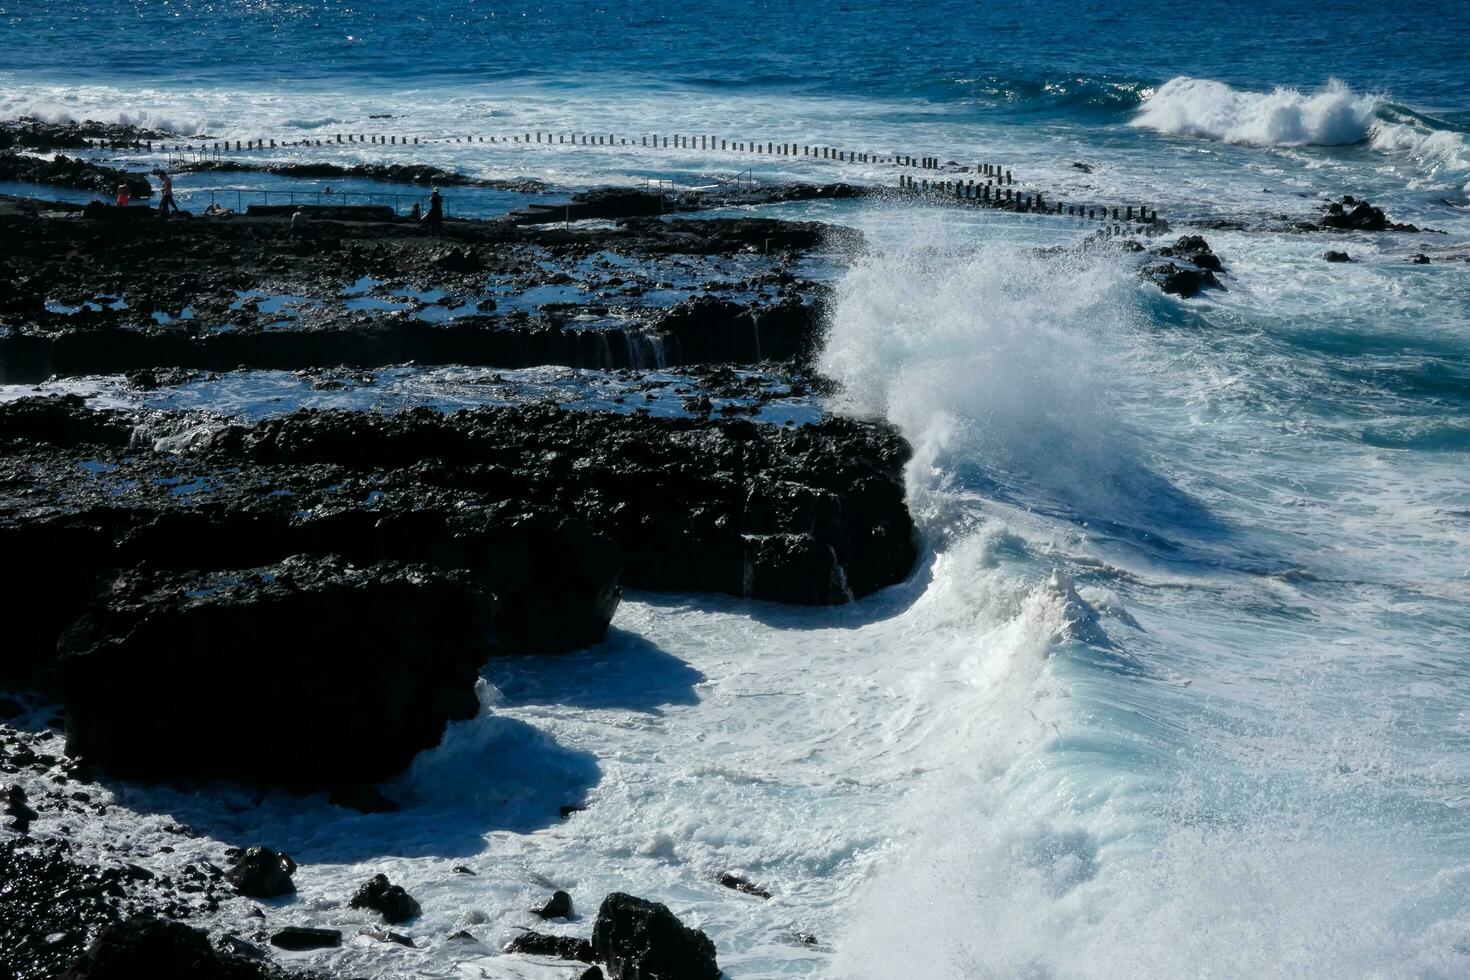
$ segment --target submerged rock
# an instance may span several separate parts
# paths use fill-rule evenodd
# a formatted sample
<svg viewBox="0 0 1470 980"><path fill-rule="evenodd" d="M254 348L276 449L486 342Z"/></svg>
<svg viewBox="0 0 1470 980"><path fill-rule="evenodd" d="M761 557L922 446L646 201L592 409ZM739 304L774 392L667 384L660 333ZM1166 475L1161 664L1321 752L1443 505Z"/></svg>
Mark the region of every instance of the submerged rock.
<svg viewBox="0 0 1470 980"><path fill-rule="evenodd" d="M566 891L557 890L541 908L533 910L533 914L545 919L556 918L571 919L573 915L573 906L571 897Z"/></svg>
<svg viewBox="0 0 1470 980"><path fill-rule="evenodd" d="M281 930L272 935L270 940L271 944L279 948L294 951L339 947L342 943L342 935L340 930L292 926Z"/></svg>
<svg viewBox="0 0 1470 980"><path fill-rule="evenodd" d="M1419 232L1419 228L1411 224L1391 222L1381 209L1373 206L1368 202L1345 196L1338 202L1332 202L1324 206L1324 213L1314 226L1307 224L1307 228L1322 230L1384 231Z"/></svg>
<svg viewBox="0 0 1470 980"><path fill-rule="evenodd" d="M1212 271L1182 267L1172 262L1145 266L1140 274L1145 280L1155 283L1164 293L1189 298L1196 296L1203 290L1209 288L1223 288Z"/></svg>
<svg viewBox="0 0 1470 980"><path fill-rule="evenodd" d="M527 930L513 938L504 948L504 952L551 956L589 963L594 962L595 958L592 944L581 938L566 936L555 936Z"/></svg>
<svg viewBox="0 0 1470 980"><path fill-rule="evenodd" d="M257 899L268 899L294 893L295 889L292 877L297 869L296 863L287 855L264 847L256 846L248 849L238 856L233 866L223 874L239 894Z"/></svg>
<svg viewBox="0 0 1470 980"><path fill-rule="evenodd" d="M1323 259L1329 263L1350 263L1356 261L1347 253L1342 251L1332 250L1328 250L1323 255Z"/></svg>
<svg viewBox="0 0 1470 980"><path fill-rule="evenodd" d="M666 906L622 893L612 893L605 898L599 910L593 933L592 945L600 961L606 965L613 980L632 980L649 977L677 977L681 980L717 980L720 975L714 943L701 931L683 925Z"/></svg>
<svg viewBox="0 0 1470 980"><path fill-rule="evenodd" d="M771 899L771 893L763 887L754 883L743 877L728 872L721 875L718 880L721 885L727 888L764 899Z"/></svg>
<svg viewBox="0 0 1470 980"><path fill-rule="evenodd" d="M1214 272L1223 271L1223 264L1205 239L1198 235L1186 235L1179 238L1171 245L1166 245L1150 250L1151 254L1163 257L1178 258L1188 262L1199 269Z"/></svg>
<svg viewBox="0 0 1470 980"><path fill-rule="evenodd" d="M421 911L419 903L409 895L403 887L392 884L386 876L380 873L361 886L348 903L354 909L368 909L378 912L388 924L401 924L418 916Z"/></svg>
<svg viewBox="0 0 1470 980"><path fill-rule="evenodd" d="M60 642L58 663L71 750L123 778L199 780L221 778L304 791L350 782L373 782L401 772L418 752L437 744L448 721L471 717L479 710L473 683L490 650L490 599L459 576L419 566L386 563L361 569L334 558L298 558L252 570L213 572L130 571L119 576Z"/></svg>

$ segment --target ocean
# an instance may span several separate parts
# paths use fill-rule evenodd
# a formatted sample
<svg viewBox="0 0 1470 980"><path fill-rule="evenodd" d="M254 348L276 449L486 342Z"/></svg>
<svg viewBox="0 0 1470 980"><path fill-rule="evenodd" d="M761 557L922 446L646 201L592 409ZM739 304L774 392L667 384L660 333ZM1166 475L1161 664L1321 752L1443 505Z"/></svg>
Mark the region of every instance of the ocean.
<svg viewBox="0 0 1470 980"><path fill-rule="evenodd" d="M118 787L118 806L87 835L161 841L176 820L233 843L267 841L297 858L300 921L327 922L344 889L381 870L423 902L422 933L511 930L550 882L587 906L615 889L660 900L711 935L730 978L1470 977L1470 81L1470 24L1464 2L1206 5L1081 3L686 2L653 4L231 0L0 2L0 117L123 121L233 139L328 139L345 131L421 138L411 159L486 177L542 177L558 193L601 184L696 183L752 167L754 178L897 182L888 165L613 146L444 142L445 137L522 133L705 134L999 163L1053 197L1156 207L1179 234L1200 230L1224 261L1223 289L1185 300L1162 295L1111 250L1052 257L1094 230L1084 221L877 200L798 202L760 212L844 223L863 230L872 248L840 266L820 368L838 384L834 410L892 421L915 448L906 483L925 553L910 581L847 607L813 610L701 595L629 594L605 644L557 659L492 661L481 681L482 716L459 724L387 791L412 804L396 814L360 815L285 795ZM473 967L451 942L412 951L350 945L312 961L352 975L551 977L567 972L492 954ZM1346 193L1368 200L1421 233L1300 234L1290 227ZM402 146L330 145L276 156L376 163L408 159ZM766 903L710 883L733 869L772 891ZM499 198L449 191L450 213L493 213ZM180 196L234 185L191 174ZM578 793L588 809L562 822L556 805Z"/></svg>

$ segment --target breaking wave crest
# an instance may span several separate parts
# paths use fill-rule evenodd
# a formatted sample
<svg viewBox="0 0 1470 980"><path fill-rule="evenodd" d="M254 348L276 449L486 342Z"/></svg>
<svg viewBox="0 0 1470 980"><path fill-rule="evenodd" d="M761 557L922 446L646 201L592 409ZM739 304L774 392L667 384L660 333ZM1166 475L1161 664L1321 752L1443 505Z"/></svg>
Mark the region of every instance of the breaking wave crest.
<svg viewBox="0 0 1470 980"><path fill-rule="evenodd" d="M1218 81L1176 76L1147 97L1130 124L1169 135L1200 138L1258 147L1364 145L1383 154L1410 159L1422 172L1411 186L1420 187L1442 181L1453 183L1470 193L1470 149L1464 134L1440 122L1397 105L1380 94L1356 92L1336 79L1311 94L1284 86L1264 93L1237 89Z"/></svg>

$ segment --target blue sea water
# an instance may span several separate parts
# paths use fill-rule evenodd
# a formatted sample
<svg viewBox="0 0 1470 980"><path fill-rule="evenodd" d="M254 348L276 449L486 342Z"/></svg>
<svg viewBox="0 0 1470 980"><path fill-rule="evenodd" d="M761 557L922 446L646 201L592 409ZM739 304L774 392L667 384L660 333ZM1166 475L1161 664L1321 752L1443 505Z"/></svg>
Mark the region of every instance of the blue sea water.
<svg viewBox="0 0 1470 980"><path fill-rule="evenodd" d="M1038 246L1074 245L1093 229L1077 221L852 201L784 207L779 213L859 226L872 248L843 260L822 367L843 386L833 409L893 421L916 447L908 489L928 550L913 581L844 610L794 610L702 596L630 596L603 646L553 662L494 664L486 673L483 716L455 730L390 791L411 804L401 814L349 817L317 800L228 800L122 786L115 825L147 857L165 822L184 819L224 842L270 842L302 860L300 902L269 914L325 926L356 922L340 900L369 871L386 870L424 903L416 952L357 942L313 962L364 975L564 977L566 968L496 954L549 882L572 890L587 919L599 895L618 888L660 899L711 933L730 977L1470 977L1470 72L1470 31L1464 2L1184 5L1173 3L722 3L38 2L0 2L0 115L121 119L238 139L330 138L339 131L420 136L415 158L488 176L546 176L560 192L598 183L705 182L754 166L755 177L895 181L893 168L688 151L442 142L443 138L526 132L695 133L999 162L1057 199L1148 203L1183 233L1216 219L1288 225L1349 192L1434 232L1324 235L1203 228L1226 267L1225 290L1181 301L1139 283L1126 256L1040 254ZM359 145L276 152L282 159L403 160L402 148ZM764 903L712 883L726 869L743 872L775 894ZM506 202L451 192L451 209L488 214ZM563 824L555 807L579 793L589 808ZM220 912L223 926L250 926L243 902ZM1348 250L1355 263L1326 264L1327 248ZM447 941L464 927L486 947Z"/></svg>

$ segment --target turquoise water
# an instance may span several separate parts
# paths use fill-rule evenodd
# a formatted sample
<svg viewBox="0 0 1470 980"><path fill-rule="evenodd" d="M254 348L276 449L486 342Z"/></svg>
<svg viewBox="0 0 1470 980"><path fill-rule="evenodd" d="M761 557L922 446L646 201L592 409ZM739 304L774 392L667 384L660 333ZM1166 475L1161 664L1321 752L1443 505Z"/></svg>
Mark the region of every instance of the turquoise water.
<svg viewBox="0 0 1470 980"><path fill-rule="evenodd" d="M836 409L895 422L917 449L908 488L929 552L912 582L842 611L790 610L698 596L630 596L604 646L551 663L516 662L487 670L484 717L459 728L391 791L414 804L398 816L345 819L316 800L235 806L141 789L121 794L125 810L171 813L224 839L264 836L304 861L302 921L338 923L337 895L371 869L403 879L425 905L421 953L350 947L323 963L367 974L563 976L520 960L439 941L466 925L494 945L522 925L543 879L571 888L584 910L614 887L661 899L711 932L730 977L1470 976L1470 352L1470 35L1463 3L1295 5L883 5L839 4L558 5L317 3L9 4L0 15L0 113L138 120L246 140L379 132L434 138L522 133L709 134L1001 163L1055 199L1149 203L1182 232L1214 219L1290 224L1347 192L1440 234L1301 235L1282 231L1203 231L1226 264L1225 290L1182 302L1139 284L1127 256L1037 253L1037 246L1074 245L1092 229L1077 221L847 201L780 209L862 228L872 246L838 281L823 368L844 385ZM755 177L895 182L892 167L625 147L424 142L416 158L490 177L543 176L564 190L600 183L706 183L754 165ZM402 149L359 145L276 151L275 158L394 162ZM710 883L736 867L776 894L763 904ZM572 787L587 792L589 809L565 824L547 818ZM448 876L448 859L475 862L478 878ZM1325 264L1327 248L1348 250L1356 263Z"/></svg>

